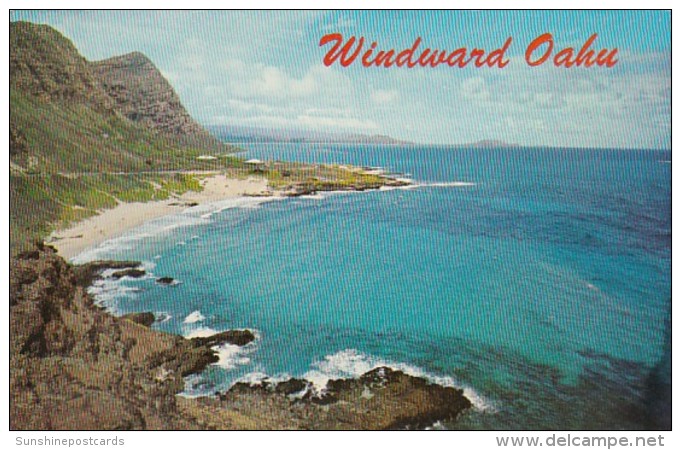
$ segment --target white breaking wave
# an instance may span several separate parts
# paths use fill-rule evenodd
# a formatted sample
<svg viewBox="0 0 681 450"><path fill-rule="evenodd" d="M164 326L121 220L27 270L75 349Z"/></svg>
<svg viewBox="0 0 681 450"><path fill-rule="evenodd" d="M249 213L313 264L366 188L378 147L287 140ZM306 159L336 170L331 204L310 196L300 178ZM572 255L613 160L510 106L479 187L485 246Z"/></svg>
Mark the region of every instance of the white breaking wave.
<svg viewBox="0 0 681 450"><path fill-rule="evenodd" d="M382 191L401 190L411 190L419 188L423 186L419 184L409 184L411 185L399 186L383 186L378 189Z"/></svg>
<svg viewBox="0 0 681 450"><path fill-rule="evenodd" d="M266 381L270 383L277 383L289 380L292 376L287 373L283 373L271 376L264 372L260 371L255 371L247 373L234 382L236 383L240 382L245 383L252 385L257 385L261 384Z"/></svg>
<svg viewBox="0 0 681 450"><path fill-rule="evenodd" d="M369 371L384 366L399 370L409 375L425 379L431 382L442 386L462 389L465 395L471 402L476 410L495 413L496 409L493 404L470 387L457 382L454 378L447 376L441 376L430 374L420 368L408 364L391 362L369 355L364 354L354 349L346 349L331 355L327 355L324 360L314 363L311 370L301 377L308 380L314 385L314 389L319 393L323 392L329 380L338 379L356 378Z"/></svg>
<svg viewBox="0 0 681 450"><path fill-rule="evenodd" d="M218 361L212 364L226 370L231 370L251 363L251 359L248 355L257 350L257 342L259 339L259 333L256 329L252 331L256 339L252 342L244 346L239 346L226 343L210 347L218 355ZM184 334L187 339L201 337L209 337L220 332L209 327L199 327ZM204 395L201 391L196 389L189 384L184 393L189 396ZM200 375L193 380L196 385L201 379Z"/></svg>
<svg viewBox="0 0 681 450"><path fill-rule="evenodd" d="M146 272L147 275L153 276L152 270L153 271L156 267L156 262L150 261L141 261L141 265L142 269Z"/></svg>
<svg viewBox="0 0 681 450"><path fill-rule="evenodd" d="M137 287L133 287L123 284L120 280L104 279L97 279L92 285L88 287L87 292L93 296L95 305L102 307L113 315L119 315L118 306L118 302L125 299L133 298L135 294L142 290Z"/></svg>
<svg viewBox="0 0 681 450"><path fill-rule="evenodd" d="M226 370L230 370L236 368L237 366L248 365L252 360L246 355L254 351L256 347L249 344L245 346L240 346L229 344L222 344L222 345L211 347L217 353L219 360L214 364Z"/></svg>
<svg viewBox="0 0 681 450"><path fill-rule="evenodd" d="M71 261L76 264L82 264L97 260L108 259L112 254L121 253L128 251L133 251L139 247L140 242L161 235L167 234L178 228L200 224L206 222L205 220L183 214L176 214L155 219L129 231L118 237L107 240L96 246L88 249L75 256Z"/></svg>
<svg viewBox="0 0 681 450"><path fill-rule="evenodd" d="M183 323L188 324L190 324L198 322L205 320L205 318L199 310L195 311L194 311L185 317Z"/></svg>
<svg viewBox="0 0 681 450"><path fill-rule="evenodd" d="M157 320L158 323L163 323L168 321L173 317L170 313L164 311L155 313Z"/></svg>
<svg viewBox="0 0 681 450"><path fill-rule="evenodd" d="M316 194L306 195L302 195L297 198L302 199L307 199L318 200L322 200L326 197L324 195L319 193L314 193Z"/></svg>
<svg viewBox="0 0 681 450"><path fill-rule="evenodd" d="M234 208L253 209L259 208L264 203L270 202L283 199L283 197L238 197L240 198L235 198L196 206L186 211L194 214L198 214L201 219L209 219L214 215L223 211Z"/></svg>
<svg viewBox="0 0 681 450"><path fill-rule="evenodd" d="M413 183L405 186L384 186L379 189L384 191L395 190L410 190L424 188L451 187L465 187L476 186L478 183L459 181L422 183L418 182L413 182L413 180L406 179L402 181Z"/></svg>

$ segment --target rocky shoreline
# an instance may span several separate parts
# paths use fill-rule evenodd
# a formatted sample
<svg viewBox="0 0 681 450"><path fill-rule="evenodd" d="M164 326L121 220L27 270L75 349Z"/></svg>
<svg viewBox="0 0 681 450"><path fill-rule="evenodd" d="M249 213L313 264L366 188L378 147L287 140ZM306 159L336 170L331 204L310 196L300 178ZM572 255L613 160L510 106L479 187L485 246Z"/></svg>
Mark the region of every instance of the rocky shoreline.
<svg viewBox="0 0 681 450"><path fill-rule="evenodd" d="M85 288L106 269L115 269L122 276L138 276L138 263L131 261L102 261L74 267L65 262L50 245L37 244L35 249L18 255L10 265L10 428L16 430L51 430L202 429L345 429L349 430L422 429L442 420L453 420L472 405L461 390L440 386L386 367L375 369L356 379L330 381L321 395L315 392L307 380L291 379L283 382L252 385L238 383L228 391L211 396L191 399L178 396L184 389L184 377L200 372L219 359L214 348L222 344L246 345L256 338L250 330L228 330L209 337L186 339L149 328L156 319L151 313L136 313L116 318L94 304Z"/></svg>

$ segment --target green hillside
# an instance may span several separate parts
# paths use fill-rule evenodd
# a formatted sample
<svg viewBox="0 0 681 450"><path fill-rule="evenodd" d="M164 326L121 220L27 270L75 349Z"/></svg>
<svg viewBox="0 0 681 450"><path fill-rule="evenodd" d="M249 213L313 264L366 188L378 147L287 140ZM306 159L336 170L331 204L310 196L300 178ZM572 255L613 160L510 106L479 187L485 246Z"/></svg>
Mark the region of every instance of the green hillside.
<svg viewBox="0 0 681 450"><path fill-rule="evenodd" d="M32 240L42 238L54 228L96 213L98 209L115 206L117 200L147 200L165 198L172 194L200 188L197 179L191 175L162 172L182 170L214 170L238 164L238 160L227 155L231 148L221 145L190 118L178 100L169 103L171 107L158 112L161 118L147 117L148 121L139 123L127 117L118 101L107 92L107 86L99 80L106 76L105 65L90 63L81 56L71 42L51 27L23 22L10 24L10 241L12 254L26 247ZM150 61L146 68L156 83L143 86L146 95L156 90L164 99L177 97ZM149 127L149 119L159 123L173 120L184 125L166 130ZM200 154L215 154L220 156L219 160L208 161L196 159ZM126 87L131 94L141 98L135 91L138 87L129 83ZM116 67L118 76L125 67Z"/></svg>

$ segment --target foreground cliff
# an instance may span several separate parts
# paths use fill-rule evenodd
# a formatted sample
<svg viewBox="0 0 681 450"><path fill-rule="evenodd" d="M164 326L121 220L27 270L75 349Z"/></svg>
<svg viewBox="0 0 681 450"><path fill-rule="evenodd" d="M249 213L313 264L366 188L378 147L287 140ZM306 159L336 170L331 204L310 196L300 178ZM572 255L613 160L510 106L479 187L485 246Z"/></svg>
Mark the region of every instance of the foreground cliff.
<svg viewBox="0 0 681 450"><path fill-rule="evenodd" d="M388 368L378 368L355 380L333 380L322 396L314 395L307 380L290 380L282 383L253 386L238 384L228 391L213 397L189 399L176 396L184 389L183 377L198 372L218 359L213 348L220 344L246 345L255 338L248 330L227 332L208 338L186 339L147 328L153 317L146 313L117 319L96 306L82 285L107 264L76 268L68 265L51 247L40 245L12 260L10 271L10 428L28 430L73 429L111 430L116 429L389 429L422 428L441 420L452 420L472 405L459 390L442 387Z"/></svg>

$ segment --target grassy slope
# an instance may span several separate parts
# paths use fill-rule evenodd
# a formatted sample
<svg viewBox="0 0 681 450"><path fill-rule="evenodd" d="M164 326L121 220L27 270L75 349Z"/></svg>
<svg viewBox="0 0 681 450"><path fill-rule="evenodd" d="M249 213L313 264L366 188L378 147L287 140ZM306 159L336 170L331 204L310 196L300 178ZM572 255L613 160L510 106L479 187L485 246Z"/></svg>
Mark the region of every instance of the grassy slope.
<svg viewBox="0 0 681 450"><path fill-rule="evenodd" d="M123 201L145 201L160 199L192 189L200 190L197 178L186 174L152 173L159 171L186 170L218 170L239 165L238 159L223 154L215 161L197 161L196 156L207 153L200 149L183 148L116 115L102 114L84 104L61 102L47 102L11 89L11 120L21 131L25 148L12 155L10 175L10 204L11 254L24 249L32 241L43 237L55 228L94 214L98 209L114 207L117 198Z"/></svg>

